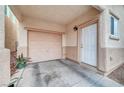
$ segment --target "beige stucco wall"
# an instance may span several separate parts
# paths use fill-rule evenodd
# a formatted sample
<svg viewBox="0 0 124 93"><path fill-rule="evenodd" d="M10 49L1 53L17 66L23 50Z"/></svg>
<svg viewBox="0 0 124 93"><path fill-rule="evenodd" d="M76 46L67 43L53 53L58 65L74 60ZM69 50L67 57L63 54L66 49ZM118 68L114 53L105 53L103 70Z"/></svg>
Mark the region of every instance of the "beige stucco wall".
<svg viewBox="0 0 124 93"><path fill-rule="evenodd" d="M10 51L15 51L16 49L17 33L18 30L17 29L17 24L14 24L12 21L12 19L6 16L5 17L5 46L6 48L12 50Z"/></svg>
<svg viewBox="0 0 124 93"><path fill-rule="evenodd" d="M102 9L99 10L103 10L101 12L99 23L99 52L98 56L99 58L98 69L108 74L109 73L115 69L119 66L124 62L123 59L124 61L124 37L123 32L124 34L123 30L124 20L123 15L124 17L124 13L122 12L124 8L122 7L124 6L98 6ZM119 36L119 40L114 40L109 38L110 36L110 12L111 12L115 15L120 19L118 25Z"/></svg>
<svg viewBox="0 0 124 93"><path fill-rule="evenodd" d="M116 67L122 63L123 63L124 57L124 50L123 52L124 44L124 36L123 32L124 18L123 19L124 13L121 11L123 11L123 7L121 6L99 6L105 11L102 11L99 22L99 57L98 55L99 59L98 68L99 70L107 72ZM18 49L18 54L22 53L23 52L26 56L27 46L27 31L23 29L25 28L23 27L28 27L40 29L55 31L66 32L66 34L62 37L65 38L66 36L66 40L63 39L64 42L67 42L65 43L63 43L63 52L64 58L66 57L76 61L78 61L78 56L77 51L78 53L77 40L77 32L75 31L73 31L73 27L88 20L99 13L99 12L94 9L91 9L83 15L74 20L67 25L62 25L45 21L43 20L39 20L34 18L24 17L16 17L19 19L20 23L20 29L18 35L18 40L19 44ZM119 23L119 32L120 40L113 40L109 38L110 32L110 28L109 13L109 9L114 13L120 18ZM15 14L17 16L22 16L15 10L16 11ZM21 22L20 20L21 18ZM14 9L13 10L14 12Z"/></svg>
<svg viewBox="0 0 124 93"><path fill-rule="evenodd" d="M7 49L0 49L0 87L3 86L8 86L10 78L10 51Z"/></svg>
<svg viewBox="0 0 124 93"><path fill-rule="evenodd" d="M10 51L7 49L5 49L5 33L4 24L5 26L4 19L4 6L1 5L0 8L0 87L3 86L7 86L9 82L10 78Z"/></svg>
<svg viewBox="0 0 124 93"><path fill-rule="evenodd" d="M21 43L20 44L20 52L22 50L26 50L27 48L25 47L29 46L27 44L28 40L27 42L27 32L24 28L25 27L34 28L39 29L43 29L40 31L44 30L45 31L49 30L49 31L64 32L65 32L65 26L63 25L58 24L45 21L32 18L24 17L23 16L23 29L22 30L24 31L20 31L20 37L23 39L19 39ZM62 44L64 47L65 43L64 44L65 40L64 41L65 36L63 34L63 44ZM63 47L63 57L64 55L65 50ZM24 55L26 52L27 51L23 51Z"/></svg>
<svg viewBox="0 0 124 93"><path fill-rule="evenodd" d="M105 36L107 29L107 24L106 26L107 22L107 19L106 21L107 15L106 17L107 11L102 11L100 14L100 16L98 24L99 27L98 32L98 40L99 38L98 43L98 48L99 46L98 51L98 69L104 72L106 71L106 61L107 63L106 58L106 51L105 44L106 46L105 40Z"/></svg>
<svg viewBox="0 0 124 93"><path fill-rule="evenodd" d="M6 48L7 48L11 50L11 51L15 51L15 43L16 41L18 45L17 50L17 56L21 54L22 52L26 58L27 56L27 32L24 28L24 25L22 23L22 14L21 16L20 12L16 11L18 10L13 7L14 6L9 6L11 10L16 17L17 18L17 22L14 24L12 21L12 19L6 16L5 25L6 23L5 27L6 31L6 36L5 34L6 38L6 44L5 42Z"/></svg>
<svg viewBox="0 0 124 93"><path fill-rule="evenodd" d="M45 32L45 30L56 31L61 32L65 32L65 28L64 25L62 25L54 23L48 22L46 21L33 18L26 17L22 16L20 12L16 11L18 10L14 8L16 7L10 6L9 6L14 14L17 18L19 22L18 25L17 38L18 44L18 48L17 55L20 55L22 53L25 55L23 56L27 56L27 45L28 47L27 42L28 42L27 39L28 41L27 36L27 29L24 29L24 27L27 27L39 29L43 29Z"/></svg>
<svg viewBox="0 0 124 93"><path fill-rule="evenodd" d="M27 57L27 31L28 30L24 29L24 25L20 22L19 21L18 34L17 32L18 36L18 46L17 55L20 55L22 52L24 56Z"/></svg>
<svg viewBox="0 0 124 93"><path fill-rule="evenodd" d="M122 12L124 9L124 7L119 5L113 6L115 5L110 5L112 6L106 6L106 8L105 8L107 12L106 15L106 22L107 20L106 25L107 30L106 28L105 39L106 56L106 71L108 72L114 69L120 65L124 62L124 30L123 32L124 28L124 12ZM119 34L119 40L114 40L109 38L110 36L110 13L108 12L111 12L119 18L118 28Z"/></svg>
<svg viewBox="0 0 124 93"><path fill-rule="evenodd" d="M23 25L18 21L17 23L13 23L11 18L10 18L6 16L5 17L5 47L11 50L11 52L16 51L16 41L18 45L17 50L18 50L17 53L19 55L22 53L24 53L24 56L27 56L27 54L25 50L27 46L27 31L25 31Z"/></svg>
<svg viewBox="0 0 124 93"><path fill-rule="evenodd" d="M101 9L99 10L103 10L101 12L99 23L99 30L98 35L99 33L99 39L98 43L99 47L98 58L98 69L104 72L109 72L116 68L117 67L124 62L124 31L123 33L124 20L123 15L124 17L123 8L124 10L123 6L100 6ZM97 10L95 13L92 9L92 11L86 13L86 15L82 16L82 18L77 19L73 22L68 25L67 28L66 39L67 37L66 44L66 57L76 61L78 61L78 56L77 51L78 53L77 46L77 32L73 31L73 29L72 29L76 24L80 24L80 22L84 22L90 18L98 13ZM113 40L109 38L110 34L110 22L109 11L110 11L116 15L120 18L119 23L118 29L119 31L119 40ZM98 6L97 8L99 8Z"/></svg>
<svg viewBox="0 0 124 93"><path fill-rule="evenodd" d="M0 12L1 10L0 15L0 49L4 48L4 44L5 36L4 37L5 34L3 30L4 30L4 7L2 6L0 6Z"/></svg>
<svg viewBox="0 0 124 93"><path fill-rule="evenodd" d="M48 31L46 30L52 31L61 32L65 32L65 26L63 25L58 24L49 22L42 20L34 19L36 18L23 17L23 26L26 27L39 29L43 29L45 32L45 30ZM26 49L27 44L26 46L27 39L26 41L27 36L26 33L28 32L25 31L24 33L24 31L21 33L24 38L23 37L23 41L25 44L26 45L22 46L25 51ZM64 41L66 40L64 40L65 36L63 36L63 46L65 45ZM63 56L64 56L65 49L63 47ZM25 41L24 39L25 37Z"/></svg>
<svg viewBox="0 0 124 93"><path fill-rule="evenodd" d="M7 28L9 30L14 30L10 32L7 31L7 34L6 34L8 38L7 37L6 46L10 48L9 49L13 50L15 49L15 45L14 47L15 43L13 42L18 41L18 48L17 55L20 55L22 52L26 58L27 56L27 46L28 48L27 41L28 43L27 39L28 41L27 36L27 29L24 29L24 27L28 27L32 28L43 29L44 31L47 30L61 32L65 32L65 26L63 25L58 24L49 22L46 21L33 18L26 17L22 16L20 12L18 12L16 8L12 6L9 6L14 14L18 20L18 23L16 28L13 27L13 25L15 25L10 22L5 22L8 23ZM64 39L63 44L64 44L65 39L64 41L65 35L63 38L63 41ZM63 52L64 54L65 50L63 47ZM11 44L7 42L9 42L12 41L12 43ZM7 21L9 21L8 18ZM16 31L15 32L15 33L12 32Z"/></svg>
<svg viewBox="0 0 124 93"><path fill-rule="evenodd" d="M62 58L65 59L66 57L66 34L64 32L62 35Z"/></svg>
<svg viewBox="0 0 124 93"><path fill-rule="evenodd" d="M99 51L101 51L101 54L99 54L99 68L100 70L105 72L107 76L107 74L108 74L119 66L124 62L124 37L123 33L124 34L123 30L124 28L123 29L124 23L124 17L123 19L124 13L122 12L124 8L122 7L124 6L116 5L117 6L112 5L107 6L103 5L105 6L99 6L102 10L101 17L100 15L99 30L100 30L99 33L101 33L99 37L101 38L99 38L100 40L99 44L100 46ZM119 40L116 40L110 39L110 12L119 18L118 28L119 34ZM100 43L101 42L103 43Z"/></svg>
<svg viewBox="0 0 124 93"><path fill-rule="evenodd" d="M98 14L100 13L95 9L93 8L91 9L85 13L83 13L85 14L81 16L74 20L69 24L66 26L66 31L67 29L66 34L66 57L73 60L78 61L78 52L77 54L78 50L78 42L77 38L78 40L77 33L78 35L77 31L74 31L73 28L75 25L78 25L90 20L92 18Z"/></svg>

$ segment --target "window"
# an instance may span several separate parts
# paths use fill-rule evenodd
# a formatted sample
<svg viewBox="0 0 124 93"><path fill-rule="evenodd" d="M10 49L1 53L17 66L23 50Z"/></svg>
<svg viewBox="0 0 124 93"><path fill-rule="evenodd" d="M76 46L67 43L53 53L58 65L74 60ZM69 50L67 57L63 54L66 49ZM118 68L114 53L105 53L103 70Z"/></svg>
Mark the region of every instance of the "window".
<svg viewBox="0 0 124 93"><path fill-rule="evenodd" d="M119 39L118 32L118 20L119 22L118 18L114 17L116 16L111 15L110 18L111 22L110 20L110 34L111 32L110 38L113 39Z"/></svg>

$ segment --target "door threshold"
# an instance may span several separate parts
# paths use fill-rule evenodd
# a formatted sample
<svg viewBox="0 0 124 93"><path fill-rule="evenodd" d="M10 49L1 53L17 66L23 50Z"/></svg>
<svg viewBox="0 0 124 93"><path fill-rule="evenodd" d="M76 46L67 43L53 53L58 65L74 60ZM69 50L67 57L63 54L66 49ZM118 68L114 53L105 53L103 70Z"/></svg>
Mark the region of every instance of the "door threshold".
<svg viewBox="0 0 124 93"><path fill-rule="evenodd" d="M91 65L81 62L80 63L81 66L89 69L95 72L98 72L97 67Z"/></svg>
<svg viewBox="0 0 124 93"><path fill-rule="evenodd" d="M104 76L104 72L100 71L97 67L91 65L81 62L80 61L80 66L84 67L92 71Z"/></svg>

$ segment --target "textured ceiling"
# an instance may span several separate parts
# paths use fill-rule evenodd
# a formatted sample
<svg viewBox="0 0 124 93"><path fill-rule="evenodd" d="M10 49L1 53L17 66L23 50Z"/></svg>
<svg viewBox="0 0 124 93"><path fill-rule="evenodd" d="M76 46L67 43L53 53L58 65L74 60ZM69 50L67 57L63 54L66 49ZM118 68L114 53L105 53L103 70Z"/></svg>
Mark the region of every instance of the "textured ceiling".
<svg viewBox="0 0 124 93"><path fill-rule="evenodd" d="M48 21L61 24L66 24L73 20L79 16L80 16L93 7L89 6L81 5L21 5L19 6L13 6L15 7L19 10L24 17L26 16L27 17L37 18L39 19Z"/></svg>

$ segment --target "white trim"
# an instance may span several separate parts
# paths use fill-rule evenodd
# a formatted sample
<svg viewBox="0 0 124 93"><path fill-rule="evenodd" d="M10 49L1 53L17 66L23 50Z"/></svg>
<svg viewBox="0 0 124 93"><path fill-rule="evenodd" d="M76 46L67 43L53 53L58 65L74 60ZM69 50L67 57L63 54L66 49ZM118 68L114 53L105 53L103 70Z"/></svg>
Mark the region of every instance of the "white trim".
<svg viewBox="0 0 124 93"><path fill-rule="evenodd" d="M119 36L113 35L110 34L109 38L115 40L120 40Z"/></svg>
<svg viewBox="0 0 124 93"><path fill-rule="evenodd" d="M117 16L115 16L110 13L110 22L109 20L110 24L110 27L109 25L110 29L110 33L109 38L115 40L120 40L119 35L119 28L118 30L119 19L115 17ZM117 28L115 32L114 30L114 35L111 34L111 17L115 18L113 19L117 21ZM115 31L115 26L114 29ZM115 24L115 23L114 22L114 24Z"/></svg>

